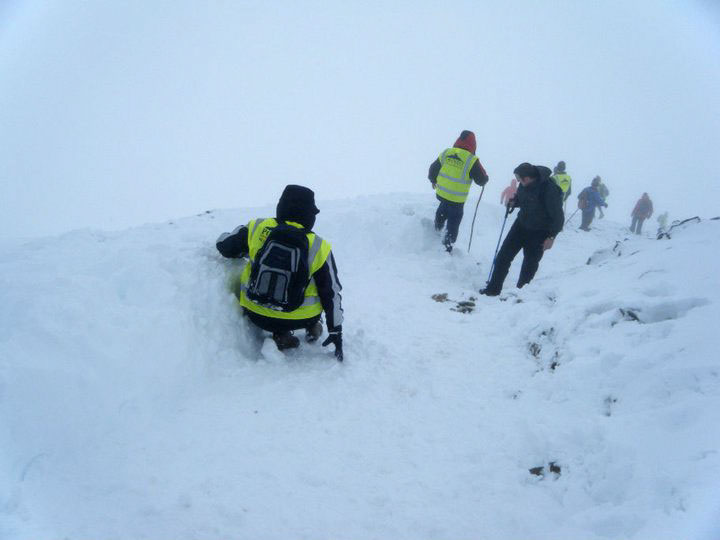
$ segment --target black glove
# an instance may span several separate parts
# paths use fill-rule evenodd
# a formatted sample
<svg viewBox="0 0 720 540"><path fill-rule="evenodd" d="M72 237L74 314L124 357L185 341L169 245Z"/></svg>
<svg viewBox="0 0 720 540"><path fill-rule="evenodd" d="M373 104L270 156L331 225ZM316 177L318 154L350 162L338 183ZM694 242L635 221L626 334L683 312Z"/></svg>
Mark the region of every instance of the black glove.
<svg viewBox="0 0 720 540"><path fill-rule="evenodd" d="M327 346L331 343L335 345L335 355L338 361L342 362L343 360L342 334L342 331L335 331L330 333L328 337L322 344L323 347Z"/></svg>

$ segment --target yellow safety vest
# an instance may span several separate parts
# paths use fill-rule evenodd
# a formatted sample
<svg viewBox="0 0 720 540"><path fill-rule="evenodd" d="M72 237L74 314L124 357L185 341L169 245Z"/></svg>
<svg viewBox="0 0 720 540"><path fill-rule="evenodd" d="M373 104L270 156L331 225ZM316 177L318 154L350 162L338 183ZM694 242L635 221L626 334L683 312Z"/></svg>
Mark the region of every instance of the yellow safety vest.
<svg viewBox="0 0 720 540"><path fill-rule="evenodd" d="M291 319L295 320L311 318L322 313L322 307L313 275L323 266L331 251L331 244L312 232L307 233L309 249L308 258L310 280L305 292L305 298L303 304L296 310L289 312L278 311L256 304L246 296L246 292L255 258L257 254L264 244L270 232L279 223L274 218L253 220L248 223L248 242L250 263L245 266L241 278L241 289L239 302L245 308L259 315L280 319ZM300 224L288 221L287 224L298 228L303 228Z"/></svg>
<svg viewBox="0 0 720 540"><path fill-rule="evenodd" d="M564 173L557 173L551 177L564 193L567 193L571 186L571 178L568 174Z"/></svg>
<svg viewBox="0 0 720 540"><path fill-rule="evenodd" d="M436 188L436 194L440 197L453 202L464 203L467 199L469 193L471 181L469 174L473 165L478 159L475 155L468 151L460 148L453 148L447 149L439 155L439 159L441 167L437 177Z"/></svg>

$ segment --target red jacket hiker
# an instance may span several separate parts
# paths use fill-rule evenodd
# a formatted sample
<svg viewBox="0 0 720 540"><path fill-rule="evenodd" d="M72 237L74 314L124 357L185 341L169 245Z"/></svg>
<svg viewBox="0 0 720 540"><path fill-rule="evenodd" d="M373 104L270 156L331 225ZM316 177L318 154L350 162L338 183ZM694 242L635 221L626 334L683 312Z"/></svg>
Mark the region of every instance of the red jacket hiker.
<svg viewBox="0 0 720 540"><path fill-rule="evenodd" d="M647 193L643 193L642 197L638 200L631 214L631 217L635 217L639 219L646 219L652 216L653 210L653 206L652 202Z"/></svg>

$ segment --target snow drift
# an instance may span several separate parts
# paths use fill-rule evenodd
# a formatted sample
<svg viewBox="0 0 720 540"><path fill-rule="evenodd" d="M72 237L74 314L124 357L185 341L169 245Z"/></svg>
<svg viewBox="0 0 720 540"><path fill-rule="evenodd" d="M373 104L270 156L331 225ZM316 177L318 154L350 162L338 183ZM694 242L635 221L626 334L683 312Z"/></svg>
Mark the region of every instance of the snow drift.
<svg viewBox="0 0 720 540"><path fill-rule="evenodd" d="M477 297L486 280L503 213L500 207L481 204L471 254L465 253L472 216L468 210L453 257L443 252L436 234L422 223L434 212L433 198L399 194L323 203L315 230L332 242L344 290L346 362L342 365L316 343L285 356L250 336L227 285L241 263L221 259L214 249L215 237L255 217L273 215L273 208L207 212L191 218L114 233L79 231L1 249L0 272L0 537L10 539L114 539L337 538L714 539L720 537L720 370L713 331L720 317L717 286L720 221L703 221L675 232L670 240L630 236L622 226L597 220L590 234L568 227L544 258L535 281L520 292L511 287L521 261L514 262L502 299ZM457 302L470 302L471 310L456 310ZM436 302L431 296L441 293L451 300Z"/></svg>

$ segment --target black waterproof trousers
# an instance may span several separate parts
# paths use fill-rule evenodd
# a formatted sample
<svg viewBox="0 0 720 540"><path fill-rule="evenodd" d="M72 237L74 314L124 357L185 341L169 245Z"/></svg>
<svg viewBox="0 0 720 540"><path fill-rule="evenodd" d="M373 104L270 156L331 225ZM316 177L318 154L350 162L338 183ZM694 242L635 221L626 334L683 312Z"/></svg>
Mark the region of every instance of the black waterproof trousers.
<svg viewBox="0 0 720 540"><path fill-rule="evenodd" d="M543 255L543 243L549 235L548 231L526 229L516 220L507 235L498 253L491 279L486 289L487 293L500 294L512 261L522 248L523 252L523 261L517 286L521 287L530 282L533 278L539 266L540 261Z"/></svg>
<svg viewBox="0 0 720 540"><path fill-rule="evenodd" d="M458 203L449 201L438 196L440 203L437 209L435 217L435 229L440 232L447 221L447 227L445 236L443 240L443 244L448 247L453 245L457 239L459 228L463 215L464 203Z"/></svg>

